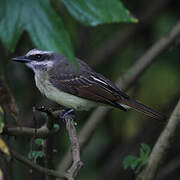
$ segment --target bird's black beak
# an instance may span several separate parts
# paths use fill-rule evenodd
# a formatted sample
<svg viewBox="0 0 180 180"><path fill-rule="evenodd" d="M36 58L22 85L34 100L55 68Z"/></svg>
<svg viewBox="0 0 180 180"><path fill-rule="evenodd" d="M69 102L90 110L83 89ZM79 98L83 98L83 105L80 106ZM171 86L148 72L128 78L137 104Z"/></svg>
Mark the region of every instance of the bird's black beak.
<svg viewBox="0 0 180 180"><path fill-rule="evenodd" d="M11 60L18 62L25 63L33 61L29 59L24 56L18 56L20 57L11 58Z"/></svg>

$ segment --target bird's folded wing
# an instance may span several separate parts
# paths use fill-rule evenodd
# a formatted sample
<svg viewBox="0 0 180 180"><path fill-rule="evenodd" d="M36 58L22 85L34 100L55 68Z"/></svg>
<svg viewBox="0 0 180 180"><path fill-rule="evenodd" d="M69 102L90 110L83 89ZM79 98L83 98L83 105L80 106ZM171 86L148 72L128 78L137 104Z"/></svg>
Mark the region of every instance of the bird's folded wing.
<svg viewBox="0 0 180 180"><path fill-rule="evenodd" d="M125 110L124 108L120 106L117 102L121 97L128 98L128 96L122 92L108 80L101 75L97 74L75 75L77 76L67 73L69 74L59 74L58 77L53 75L50 76L50 82L57 88L64 92L72 94L79 97L106 104L117 107L122 109Z"/></svg>

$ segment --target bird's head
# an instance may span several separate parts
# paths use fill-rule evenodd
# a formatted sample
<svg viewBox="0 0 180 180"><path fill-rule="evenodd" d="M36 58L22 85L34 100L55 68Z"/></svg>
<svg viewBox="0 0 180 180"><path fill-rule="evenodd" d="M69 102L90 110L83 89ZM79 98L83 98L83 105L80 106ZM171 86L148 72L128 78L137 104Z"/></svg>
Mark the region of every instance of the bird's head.
<svg viewBox="0 0 180 180"><path fill-rule="evenodd" d="M12 58L13 61L24 63L29 67L35 72L39 70L44 71L42 70L47 70L52 68L55 62L55 55L57 54L51 51L43 51L35 49L33 49L28 52L28 53L23 56L19 56L19 57Z"/></svg>

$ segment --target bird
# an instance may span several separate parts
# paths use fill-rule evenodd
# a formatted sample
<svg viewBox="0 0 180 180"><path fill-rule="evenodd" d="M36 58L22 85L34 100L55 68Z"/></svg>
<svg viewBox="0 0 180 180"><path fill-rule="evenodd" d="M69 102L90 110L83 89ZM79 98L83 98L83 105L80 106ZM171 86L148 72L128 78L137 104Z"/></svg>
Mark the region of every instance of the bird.
<svg viewBox="0 0 180 180"><path fill-rule="evenodd" d="M36 49L32 49L23 56L11 58L14 61L24 63L30 68L34 71L35 76L35 83L40 92L44 95L50 100L71 110L79 111L88 110L94 107L101 106L108 106L117 108L125 111L130 108L143 113L148 116L160 120L164 120L165 116L149 107L131 98L127 94L123 92L114 84L108 79L99 73L95 72L89 65L80 59L76 58L76 62L78 63L78 68L63 55L52 51L45 51Z"/></svg>

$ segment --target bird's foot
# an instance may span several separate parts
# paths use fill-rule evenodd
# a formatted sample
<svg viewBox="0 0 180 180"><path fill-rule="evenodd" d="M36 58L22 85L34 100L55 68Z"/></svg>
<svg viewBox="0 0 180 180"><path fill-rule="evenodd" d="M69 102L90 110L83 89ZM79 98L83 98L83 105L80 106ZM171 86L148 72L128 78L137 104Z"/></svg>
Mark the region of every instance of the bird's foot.
<svg viewBox="0 0 180 180"><path fill-rule="evenodd" d="M69 110L65 110L65 112L61 114L60 113L60 118L64 120L65 120L65 119L67 115L71 115L74 120L75 115L74 114L74 109L67 109Z"/></svg>

